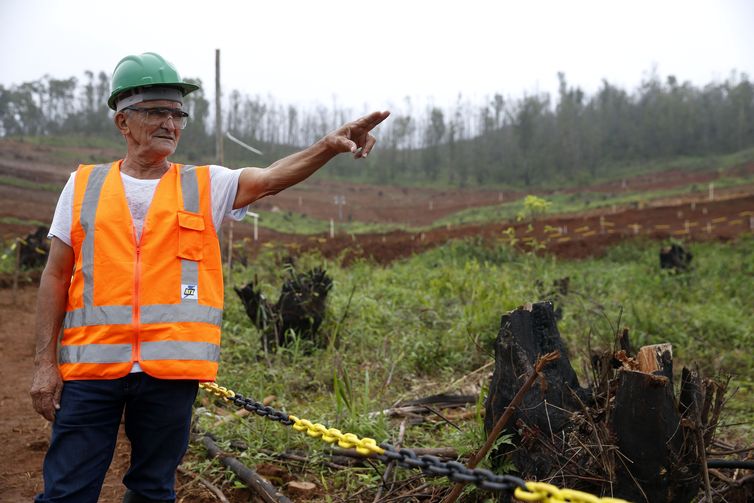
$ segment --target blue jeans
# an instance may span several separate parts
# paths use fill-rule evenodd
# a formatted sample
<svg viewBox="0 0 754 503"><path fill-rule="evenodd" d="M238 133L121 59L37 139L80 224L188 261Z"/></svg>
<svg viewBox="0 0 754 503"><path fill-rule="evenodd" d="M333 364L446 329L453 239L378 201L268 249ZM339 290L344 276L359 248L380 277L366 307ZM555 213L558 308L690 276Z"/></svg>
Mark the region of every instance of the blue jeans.
<svg viewBox="0 0 754 503"><path fill-rule="evenodd" d="M174 486L176 469L187 449L193 403L197 393L197 381L156 379L144 373L133 373L119 379L66 381L63 388L60 407L53 424L50 445L44 461L43 471L45 491L36 497L36 503L96 503L115 448L119 425L125 407L125 430L131 444L131 465L122 482L131 490L146 499L162 502L173 502L175 498Z"/></svg>

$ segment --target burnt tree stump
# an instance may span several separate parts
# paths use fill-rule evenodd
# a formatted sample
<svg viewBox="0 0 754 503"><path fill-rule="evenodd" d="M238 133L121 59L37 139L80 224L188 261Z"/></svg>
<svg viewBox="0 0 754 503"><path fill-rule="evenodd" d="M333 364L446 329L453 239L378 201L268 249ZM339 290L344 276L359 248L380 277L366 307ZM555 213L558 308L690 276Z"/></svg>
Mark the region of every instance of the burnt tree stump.
<svg viewBox="0 0 754 503"><path fill-rule="evenodd" d="M316 345L320 345L316 335L325 315L327 297L332 285L332 280L322 268L316 268L304 273L297 273L293 268L289 268L289 277L282 285L280 295L276 303L271 304L262 293L256 279L241 288L234 287L253 325L261 331L262 345L266 350L278 346L286 346L292 341L291 331L304 340L312 341Z"/></svg>
<svg viewBox="0 0 754 503"><path fill-rule="evenodd" d="M579 409L579 401L590 401L590 391L580 387L575 373L570 364L567 350L558 331L551 302L542 302L518 309L502 316L501 327L495 345L495 367L486 404L485 430L489 432L531 372L538 356L559 350L561 357L543 370L544 379L527 394L518 410L514 413L508 425L524 424L528 428L540 432L558 432L564 430L570 419L569 411ZM549 474L553 467L553 460L550 453L538 450L517 449L512 452L512 458L520 472L529 473L538 480ZM514 444L522 440L520 433Z"/></svg>
<svg viewBox="0 0 754 503"><path fill-rule="evenodd" d="M683 369L680 398L676 403L672 382L672 348L668 343L641 348L636 356L631 355L627 330L618 335L615 352L592 357L595 382L588 388L582 388L570 363L565 345L559 335L551 303L544 302L517 309L502 317L500 330L495 345L495 368L486 405L485 428L488 433L515 394L531 373L536 359L547 352L559 350L562 358L543 370L540 385L530 390L508 424L508 430L513 432L513 447L504 445L493 456L493 463L508 455L524 479L546 481L560 486L578 489L602 496L612 496L637 502L687 503L699 492L705 444L702 434L709 421L703 409L705 386L695 373Z"/></svg>
<svg viewBox="0 0 754 503"><path fill-rule="evenodd" d="M612 427L618 448L625 459L616 464L615 492L623 498L633 501L669 502L686 503L698 493L700 485L699 458L695 448L696 442L693 436L685 436L681 421L681 416L676 405L671 381L665 376L623 369L618 374L618 382L612 415Z"/></svg>
<svg viewBox="0 0 754 503"><path fill-rule="evenodd" d="M668 269L675 272L685 272L691 269L692 254L679 244L672 244L671 246L662 248L660 252L660 267L663 269Z"/></svg>
<svg viewBox="0 0 754 503"><path fill-rule="evenodd" d="M20 267L24 269L31 269L44 266L47 260L47 256L49 252L49 241L47 237L50 228L40 226L34 232L29 234L24 238L19 240L19 247Z"/></svg>

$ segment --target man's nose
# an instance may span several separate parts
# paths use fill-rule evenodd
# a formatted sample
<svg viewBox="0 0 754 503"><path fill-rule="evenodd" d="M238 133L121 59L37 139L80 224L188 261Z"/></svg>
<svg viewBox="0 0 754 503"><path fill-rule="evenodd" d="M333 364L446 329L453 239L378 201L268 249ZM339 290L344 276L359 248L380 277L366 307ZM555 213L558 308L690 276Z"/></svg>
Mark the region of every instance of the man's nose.
<svg viewBox="0 0 754 503"><path fill-rule="evenodd" d="M176 125L175 120L172 115L169 115L163 122L161 126L162 127L171 131L175 131L177 129Z"/></svg>

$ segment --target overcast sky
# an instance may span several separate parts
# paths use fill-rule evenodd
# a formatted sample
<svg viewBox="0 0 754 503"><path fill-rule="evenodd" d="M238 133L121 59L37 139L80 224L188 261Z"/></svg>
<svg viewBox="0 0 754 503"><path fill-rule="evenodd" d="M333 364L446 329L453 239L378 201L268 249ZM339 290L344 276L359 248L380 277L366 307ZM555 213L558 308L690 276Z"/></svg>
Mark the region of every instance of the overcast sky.
<svg viewBox="0 0 754 503"><path fill-rule="evenodd" d="M367 105L379 109L402 103L405 96L443 106L451 105L459 93L476 103L497 93L516 98L526 93L557 91L557 72L564 71L569 82L592 94L604 78L630 91L655 67L662 78L670 74L698 85L725 80L733 69L754 77L754 0L682 0L442 1L395 0L361 1L283 1L185 0L173 2L133 0L0 0L0 84L7 86L50 74L55 78L81 77L86 70L111 72L124 55L156 51L175 64L182 76L201 78L210 98L214 96L214 51L221 48L223 93L235 89L247 94L273 95L279 103L341 105L360 111Z"/></svg>

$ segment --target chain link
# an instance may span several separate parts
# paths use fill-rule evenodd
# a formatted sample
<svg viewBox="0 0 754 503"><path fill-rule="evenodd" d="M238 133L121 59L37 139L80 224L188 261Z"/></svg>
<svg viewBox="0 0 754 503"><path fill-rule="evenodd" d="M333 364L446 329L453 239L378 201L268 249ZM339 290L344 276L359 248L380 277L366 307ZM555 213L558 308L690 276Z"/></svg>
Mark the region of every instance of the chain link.
<svg viewBox="0 0 754 503"><path fill-rule="evenodd" d="M283 411L279 411L271 407L265 405L250 398L245 397L241 394L220 386L213 382L211 383L201 383L200 387L209 392L239 407L271 420L279 422L287 426L293 425L294 421L290 419L288 414Z"/></svg>
<svg viewBox="0 0 754 503"><path fill-rule="evenodd" d="M455 482L470 483L487 490L511 492L516 488L526 490L525 480L509 475L498 475L486 469L477 468L471 469L457 461L444 461L435 456L427 455L418 456L414 451L404 448L398 450L393 446L387 443L383 443L379 445L384 449L384 454L377 457L386 463L392 461L405 468L418 469L427 474L447 477Z"/></svg>
<svg viewBox="0 0 754 503"><path fill-rule="evenodd" d="M360 439L357 435L350 433L343 433L339 430L334 428L330 428L318 423L314 423L305 419L300 419L292 415L288 417L294 423L293 428L298 431L304 432L309 436L313 438L320 438L324 441L331 444L337 442L338 446L345 449L354 448L360 455L367 456L374 454L383 454L384 450L377 444L376 440L369 438Z"/></svg>

